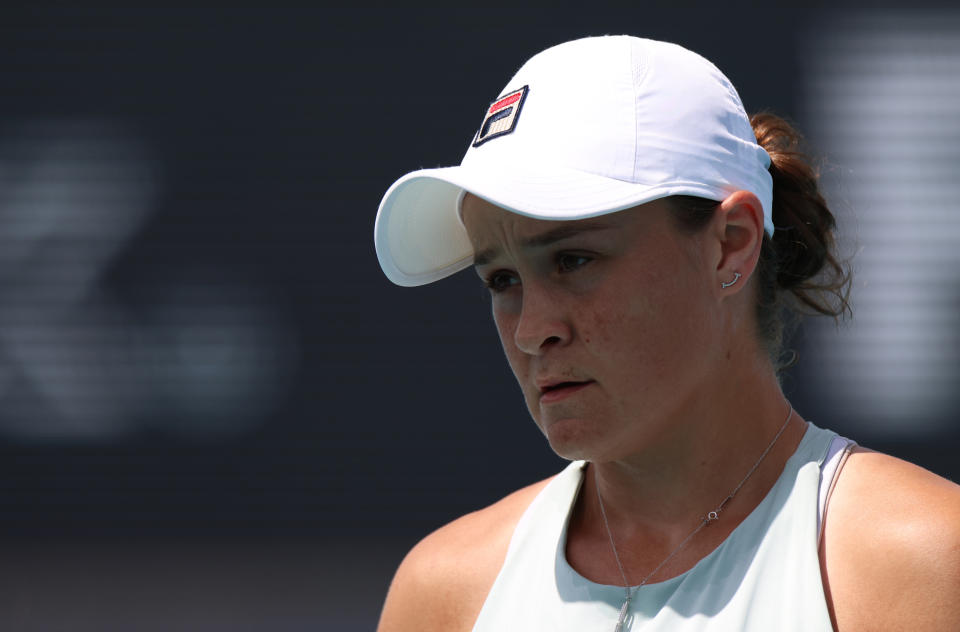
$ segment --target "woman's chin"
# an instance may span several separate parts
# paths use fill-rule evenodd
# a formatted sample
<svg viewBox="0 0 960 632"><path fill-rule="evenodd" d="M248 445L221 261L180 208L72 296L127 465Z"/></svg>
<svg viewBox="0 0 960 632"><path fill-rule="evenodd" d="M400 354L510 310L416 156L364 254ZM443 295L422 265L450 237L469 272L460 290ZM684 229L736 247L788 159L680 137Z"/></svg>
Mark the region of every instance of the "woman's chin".
<svg viewBox="0 0 960 632"><path fill-rule="evenodd" d="M550 421L541 427L553 451L559 456L568 460L591 460L596 454L600 438L594 426L586 420L578 418L565 418Z"/></svg>

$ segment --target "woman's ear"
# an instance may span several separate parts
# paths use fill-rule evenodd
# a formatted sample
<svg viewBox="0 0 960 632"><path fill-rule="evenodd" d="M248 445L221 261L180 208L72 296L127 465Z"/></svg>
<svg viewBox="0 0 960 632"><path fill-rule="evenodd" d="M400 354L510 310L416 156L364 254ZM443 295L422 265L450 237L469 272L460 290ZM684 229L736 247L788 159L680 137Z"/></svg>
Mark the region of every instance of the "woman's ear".
<svg viewBox="0 0 960 632"><path fill-rule="evenodd" d="M760 201L753 193L740 190L730 195L720 203L714 218L715 235L719 238L721 255L717 265L716 287L720 295L736 294L747 284L756 268L765 232L763 210Z"/></svg>

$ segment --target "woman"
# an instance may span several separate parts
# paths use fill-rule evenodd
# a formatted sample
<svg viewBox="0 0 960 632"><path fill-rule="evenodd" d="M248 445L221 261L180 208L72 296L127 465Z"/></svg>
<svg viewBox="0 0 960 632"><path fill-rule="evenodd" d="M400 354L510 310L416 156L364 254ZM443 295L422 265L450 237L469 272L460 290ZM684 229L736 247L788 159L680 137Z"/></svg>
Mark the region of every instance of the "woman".
<svg viewBox="0 0 960 632"><path fill-rule="evenodd" d="M507 357L533 418L557 454L573 462L563 472L443 527L413 548L396 573L379 623L381 632L416 630L960 630L960 487L913 465L870 451L805 421L785 398L778 383L782 305L795 304L836 316L845 310L846 275L832 252L834 222L789 126L770 114L748 118L730 82L710 62L678 46L626 36L579 39L547 50L528 60L489 108L460 167L414 172L397 181L381 202L375 233L379 260L389 278L402 286L431 282L472 264L492 294L494 319Z"/></svg>

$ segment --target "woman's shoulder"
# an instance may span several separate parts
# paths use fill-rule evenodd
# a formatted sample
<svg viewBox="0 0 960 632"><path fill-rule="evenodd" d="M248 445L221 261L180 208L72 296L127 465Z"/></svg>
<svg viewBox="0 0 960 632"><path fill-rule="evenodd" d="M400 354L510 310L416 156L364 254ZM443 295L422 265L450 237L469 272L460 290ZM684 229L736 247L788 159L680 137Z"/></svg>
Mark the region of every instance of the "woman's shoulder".
<svg viewBox="0 0 960 632"><path fill-rule="evenodd" d="M470 630L503 563L515 527L531 502L553 478L549 478L514 492L490 506L463 516L433 532L418 543L405 557L393 578L382 613L378 632L403 632L415 630L419 632Z"/></svg>
<svg viewBox="0 0 960 632"><path fill-rule="evenodd" d="M960 602L955 598L960 592L960 486L918 466L888 455L857 447L847 460L832 496L824 525L824 543L825 583L832 605L837 627L840 631L867 629L882 621L891 629L933 630L960 629Z"/></svg>

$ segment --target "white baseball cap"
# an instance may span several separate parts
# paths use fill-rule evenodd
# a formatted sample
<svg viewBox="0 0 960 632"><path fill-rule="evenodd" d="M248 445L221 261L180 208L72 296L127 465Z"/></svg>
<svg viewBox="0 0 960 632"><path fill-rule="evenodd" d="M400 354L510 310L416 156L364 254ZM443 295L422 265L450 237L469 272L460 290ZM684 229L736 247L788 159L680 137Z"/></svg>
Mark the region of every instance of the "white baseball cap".
<svg viewBox="0 0 960 632"><path fill-rule="evenodd" d="M739 97L729 80L709 61L679 45L627 36L603 36L576 40L552 47L527 60L489 107L460 166L417 170L400 178L387 190L380 204L375 225L375 243L379 262L388 279L401 286L417 286L441 279L472 264L473 250L458 213L465 191L520 215L549 220L576 220L615 212L667 196L686 195L721 201L737 189L753 192L763 205L766 232L773 236L770 156L758 144Z"/></svg>

